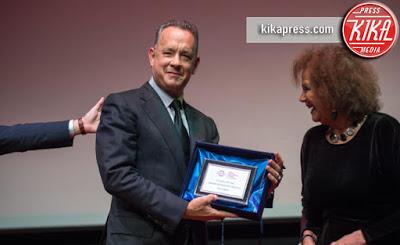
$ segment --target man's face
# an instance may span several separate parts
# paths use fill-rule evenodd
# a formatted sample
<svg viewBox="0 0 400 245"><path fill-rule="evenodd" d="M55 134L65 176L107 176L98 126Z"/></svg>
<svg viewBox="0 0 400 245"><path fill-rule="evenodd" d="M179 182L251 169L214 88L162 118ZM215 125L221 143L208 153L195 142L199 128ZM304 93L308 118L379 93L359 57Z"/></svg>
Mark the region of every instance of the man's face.
<svg viewBox="0 0 400 245"><path fill-rule="evenodd" d="M331 114L331 110L326 106L326 103L321 97L311 80L310 74L310 70L306 69L303 73L302 86L302 92L299 98L299 102L305 103L306 106L311 109L311 117L314 122L319 122L326 125L330 125L332 122Z"/></svg>
<svg viewBox="0 0 400 245"><path fill-rule="evenodd" d="M198 64L199 60L195 52L195 40L193 35L188 31L175 27L167 27L161 32L158 43L153 47L149 49L148 54L150 63L155 81L163 90L173 97L177 97L181 96L186 85L189 81L191 76L194 72Z"/></svg>

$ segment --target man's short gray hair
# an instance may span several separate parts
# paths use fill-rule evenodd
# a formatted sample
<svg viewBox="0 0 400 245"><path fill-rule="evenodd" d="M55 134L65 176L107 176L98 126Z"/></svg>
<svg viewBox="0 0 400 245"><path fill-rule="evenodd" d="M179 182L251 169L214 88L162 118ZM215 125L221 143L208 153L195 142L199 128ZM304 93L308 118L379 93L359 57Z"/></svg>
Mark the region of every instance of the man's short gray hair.
<svg viewBox="0 0 400 245"><path fill-rule="evenodd" d="M199 44L199 37L197 27L193 24L187 21L183 20L182 21L176 20L170 20L160 25L157 30L156 33L154 45L156 45L159 41L160 36L162 31L168 27L176 27L183 30L188 31L194 36L195 42L195 48L194 46L195 55L197 56Z"/></svg>

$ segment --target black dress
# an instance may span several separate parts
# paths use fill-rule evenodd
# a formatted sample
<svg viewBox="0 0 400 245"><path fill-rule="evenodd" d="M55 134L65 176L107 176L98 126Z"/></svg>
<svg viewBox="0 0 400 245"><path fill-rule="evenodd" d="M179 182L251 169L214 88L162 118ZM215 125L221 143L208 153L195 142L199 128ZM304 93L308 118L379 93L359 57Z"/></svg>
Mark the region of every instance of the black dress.
<svg viewBox="0 0 400 245"><path fill-rule="evenodd" d="M302 191L303 216L302 223L302 230L307 229L311 230L318 235L318 244L324 245L336 240L349 233L361 229L368 244L400 244L400 125L397 120L383 113L372 113L367 118L355 137L350 141L344 144L336 145L331 144L326 140L325 135L328 128L322 125L311 128L304 137L301 155L302 179L303 186Z"/></svg>

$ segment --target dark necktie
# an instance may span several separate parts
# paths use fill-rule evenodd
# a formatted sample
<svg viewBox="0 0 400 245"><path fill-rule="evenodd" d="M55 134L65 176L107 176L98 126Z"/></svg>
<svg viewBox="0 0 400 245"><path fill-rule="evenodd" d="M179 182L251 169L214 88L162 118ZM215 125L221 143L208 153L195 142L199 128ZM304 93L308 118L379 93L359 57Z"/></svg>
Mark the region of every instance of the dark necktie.
<svg viewBox="0 0 400 245"><path fill-rule="evenodd" d="M189 137L182 120L180 110L183 109L182 106L181 102L179 100L175 100L171 103L170 107L171 107L175 110L174 124L182 144L183 150L185 157L185 164L187 164L189 159L190 151L190 144Z"/></svg>

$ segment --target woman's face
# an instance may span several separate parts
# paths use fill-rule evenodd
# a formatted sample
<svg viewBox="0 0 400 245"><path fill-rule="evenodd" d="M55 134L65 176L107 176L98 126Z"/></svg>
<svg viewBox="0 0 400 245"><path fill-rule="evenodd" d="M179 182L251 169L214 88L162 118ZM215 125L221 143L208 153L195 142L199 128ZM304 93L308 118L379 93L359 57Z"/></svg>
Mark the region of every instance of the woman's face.
<svg viewBox="0 0 400 245"><path fill-rule="evenodd" d="M328 107L326 102L322 100L322 98L310 78L310 70L306 69L303 73L302 82L302 92L299 98L299 101L305 104L311 111L311 117L314 122L319 122L322 124L328 125L332 120L331 115L331 111Z"/></svg>

